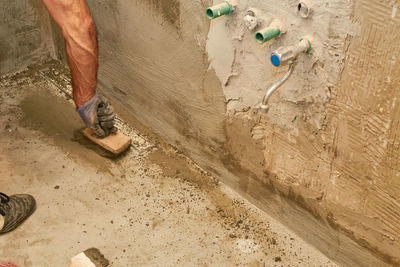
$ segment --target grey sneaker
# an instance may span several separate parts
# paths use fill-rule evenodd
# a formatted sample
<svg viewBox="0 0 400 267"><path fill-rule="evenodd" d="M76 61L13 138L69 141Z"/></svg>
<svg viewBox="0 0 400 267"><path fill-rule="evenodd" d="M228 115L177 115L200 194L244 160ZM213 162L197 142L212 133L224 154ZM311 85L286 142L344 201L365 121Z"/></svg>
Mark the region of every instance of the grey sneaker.
<svg viewBox="0 0 400 267"><path fill-rule="evenodd" d="M8 196L4 193L0 193L0 213L5 219L3 228L0 231L0 235L9 232L13 230L23 223L23 221L29 217L36 209L36 204L35 200L31 195L23 194Z"/></svg>

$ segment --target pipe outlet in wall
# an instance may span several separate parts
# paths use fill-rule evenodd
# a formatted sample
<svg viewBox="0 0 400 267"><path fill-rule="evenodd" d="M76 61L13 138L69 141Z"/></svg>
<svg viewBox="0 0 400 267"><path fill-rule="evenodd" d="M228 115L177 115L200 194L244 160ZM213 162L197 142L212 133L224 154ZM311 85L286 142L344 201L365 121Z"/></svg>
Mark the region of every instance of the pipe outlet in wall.
<svg viewBox="0 0 400 267"><path fill-rule="evenodd" d="M280 21L276 20L274 20L268 27L263 29L256 32L255 37L257 43L262 44L274 38L278 37L285 32L285 30L282 23Z"/></svg>
<svg viewBox="0 0 400 267"><path fill-rule="evenodd" d="M300 54L305 53L307 54L311 52L312 48L312 47L311 43L309 39L301 38L298 44L293 46L283 46L272 52L272 54L270 58L272 64L277 67L283 65L287 65L293 63L297 58Z"/></svg>
<svg viewBox="0 0 400 267"><path fill-rule="evenodd" d="M246 14L244 18L244 19L246 26L249 30L253 30L254 29L258 26L259 22L259 20L256 16L256 14L253 10L249 9Z"/></svg>
<svg viewBox="0 0 400 267"><path fill-rule="evenodd" d="M289 65L289 69L281 79L274 84L269 88L267 90L259 107L262 112L266 113L269 109L269 100L271 96L291 75L296 64L297 59L299 55L303 54L307 54L311 52L312 48L311 42L309 38L301 38L298 44L293 46L286 46L278 48L276 51L272 52L271 59L271 63L276 67L285 65Z"/></svg>
<svg viewBox="0 0 400 267"><path fill-rule="evenodd" d="M300 0L297 6L297 10L300 17L305 18L309 18L311 16L312 12L312 4L311 0Z"/></svg>
<svg viewBox="0 0 400 267"><path fill-rule="evenodd" d="M216 5L212 6L206 9L206 14L207 18L211 20L219 17L225 15L230 14L235 11L233 10L235 9L233 4L227 1L224 1L226 2Z"/></svg>

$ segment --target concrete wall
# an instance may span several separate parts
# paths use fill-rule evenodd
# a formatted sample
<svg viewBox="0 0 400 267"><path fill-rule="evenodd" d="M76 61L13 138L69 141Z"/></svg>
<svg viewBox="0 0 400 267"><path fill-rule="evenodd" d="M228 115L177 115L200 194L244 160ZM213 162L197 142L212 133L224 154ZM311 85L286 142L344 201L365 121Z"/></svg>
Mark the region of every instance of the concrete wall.
<svg viewBox="0 0 400 267"><path fill-rule="evenodd" d="M17 1L11 0L2 0L0 3L0 74L17 71L43 58L51 55L54 52L49 17L40 0L21 0Z"/></svg>
<svg viewBox="0 0 400 267"><path fill-rule="evenodd" d="M210 22L205 18L204 9L213 1L171 0L100 1L87 0L98 29L100 54L99 86L113 101L115 105L125 110L126 119L134 118L178 148L200 165L216 175L251 201L284 223L336 261L345 265L382 266L383 262L400 264L400 217L399 142L397 136L400 132L399 121L399 56L400 18L395 1L363 0L356 1L340 0L333 1L315 0L313 17L304 21L296 13L296 1L284 0L280 1L264 0L240 1L237 11L233 15ZM285 72L285 68L275 68L267 61L271 51L282 45L293 45L302 35L312 35L314 42L313 53L300 59L291 78L271 99L272 107L268 114L261 114L255 107L260 102L265 90ZM252 32L247 31L243 23L244 12L250 7L256 7L267 25L273 16L280 18L287 28L285 35L262 46L255 43ZM56 47L62 48L60 36L56 36Z"/></svg>

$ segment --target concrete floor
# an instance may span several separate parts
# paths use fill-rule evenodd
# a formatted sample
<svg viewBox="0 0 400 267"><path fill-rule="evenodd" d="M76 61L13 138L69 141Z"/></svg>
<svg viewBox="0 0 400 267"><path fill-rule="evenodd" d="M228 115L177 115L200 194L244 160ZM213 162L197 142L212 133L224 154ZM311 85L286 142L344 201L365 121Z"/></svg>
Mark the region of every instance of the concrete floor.
<svg viewBox="0 0 400 267"><path fill-rule="evenodd" d="M110 261L112 266L331 266L335 264L276 221L237 195L168 146L151 144L134 129L123 128L133 136L136 146L119 158L108 158L108 154L94 146L83 137L79 131L83 126L67 96L60 89L67 88L65 70L55 61L36 65L18 75L0 77L0 191L8 194L27 193L34 195L37 201L37 210L31 218L14 232L0 236L0 261L9 261L21 266L68 266L71 257L90 247L97 247Z"/></svg>

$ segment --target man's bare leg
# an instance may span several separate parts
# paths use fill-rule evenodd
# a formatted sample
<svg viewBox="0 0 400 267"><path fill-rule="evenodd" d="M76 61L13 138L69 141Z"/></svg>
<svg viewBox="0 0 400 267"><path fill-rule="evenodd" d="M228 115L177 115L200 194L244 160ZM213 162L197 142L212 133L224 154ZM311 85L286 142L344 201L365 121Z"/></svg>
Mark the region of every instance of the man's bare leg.
<svg viewBox="0 0 400 267"><path fill-rule="evenodd" d="M81 106L91 98L93 97L95 92L97 79L98 55L98 49L96 37L96 30L94 22L90 14L89 9L85 0L42 0L47 9L52 17L61 29L64 37L68 62L71 70L73 91L73 98L77 107Z"/></svg>
<svg viewBox="0 0 400 267"><path fill-rule="evenodd" d="M95 132L98 136L103 137L117 130L114 126L114 115L113 110L109 102L103 97L99 96L95 93L97 80L98 56L98 50L95 25L85 0L42 0L47 9L52 17L61 29L65 40L67 59L71 70L73 93L73 98L77 108L77 111L87 126Z"/></svg>

